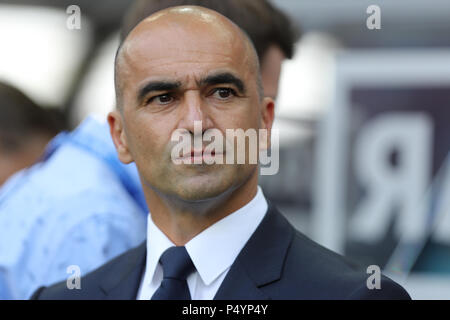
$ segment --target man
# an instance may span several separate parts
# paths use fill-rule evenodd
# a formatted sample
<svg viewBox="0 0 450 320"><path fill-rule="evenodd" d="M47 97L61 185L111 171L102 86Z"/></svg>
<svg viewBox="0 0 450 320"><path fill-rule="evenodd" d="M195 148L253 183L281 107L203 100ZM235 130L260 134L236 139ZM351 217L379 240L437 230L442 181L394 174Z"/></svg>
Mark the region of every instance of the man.
<svg viewBox="0 0 450 320"><path fill-rule="evenodd" d="M369 290L366 284L367 274L336 254L316 244L296 231L274 207L268 204L258 186L258 165L246 160L243 164L204 163L211 156L203 145L174 156L173 132L182 132L192 139L203 138L212 129L225 135L226 129L263 130L268 132L268 141L258 140L260 149L268 147L274 112L274 100L263 96L258 59L255 49L244 33L228 19L214 11L194 6L183 6L164 10L150 16L133 29L118 51L116 59L116 87L117 109L108 115L111 132L120 160L125 163L135 162L139 172L150 213L148 219L147 241L82 278L80 290L69 290L65 282L46 288L40 288L32 297L36 299L313 299L362 299L366 298L409 299L408 293L390 279L382 277L380 290ZM226 148L214 150L219 160L235 150L226 144ZM248 155L251 145L244 150ZM198 122L203 128L197 131Z"/></svg>
<svg viewBox="0 0 450 320"><path fill-rule="evenodd" d="M114 257L139 244L145 239L147 207L134 163L125 165L120 162L109 132L108 125L89 116L74 132L61 134L51 142L42 161L28 170L21 172L9 181L0 192L0 278L0 299L27 299L40 285L47 285L66 279L74 273L67 268L75 265L83 276ZM219 11L241 26L253 41L262 60L264 90L268 96L276 96L279 75L282 59L291 57L296 36L287 18L265 0L232 0L228 1L202 0L138 0L126 15L121 31L122 39L142 20L156 11L179 4L199 4ZM264 20L264 29L257 24ZM21 226L17 228L8 227L12 225Z"/></svg>

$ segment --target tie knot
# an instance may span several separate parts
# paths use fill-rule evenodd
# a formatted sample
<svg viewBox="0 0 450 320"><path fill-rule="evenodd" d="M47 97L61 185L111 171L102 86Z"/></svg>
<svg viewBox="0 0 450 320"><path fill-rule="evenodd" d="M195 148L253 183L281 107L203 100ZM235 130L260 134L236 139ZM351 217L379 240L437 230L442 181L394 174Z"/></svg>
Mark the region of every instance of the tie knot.
<svg viewBox="0 0 450 320"><path fill-rule="evenodd" d="M163 270L163 279L171 278L181 280L185 280L195 269L191 259L185 247L183 246L178 246L174 247L170 247L161 255L160 260Z"/></svg>

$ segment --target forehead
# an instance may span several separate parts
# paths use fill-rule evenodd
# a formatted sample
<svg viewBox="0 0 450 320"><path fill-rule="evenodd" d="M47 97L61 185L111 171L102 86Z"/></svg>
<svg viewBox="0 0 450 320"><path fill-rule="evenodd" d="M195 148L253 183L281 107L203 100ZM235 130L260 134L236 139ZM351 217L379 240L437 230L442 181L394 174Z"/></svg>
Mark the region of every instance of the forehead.
<svg viewBox="0 0 450 320"><path fill-rule="evenodd" d="M141 26L124 45L123 52L123 58L124 62L122 66L123 75L126 79L125 85L136 84L150 77L176 78L180 80L184 78L200 77L218 70L224 71L228 70L245 78L250 74L250 65L248 49L240 34L234 30L218 25L205 24L195 21L191 24L163 23L157 26Z"/></svg>

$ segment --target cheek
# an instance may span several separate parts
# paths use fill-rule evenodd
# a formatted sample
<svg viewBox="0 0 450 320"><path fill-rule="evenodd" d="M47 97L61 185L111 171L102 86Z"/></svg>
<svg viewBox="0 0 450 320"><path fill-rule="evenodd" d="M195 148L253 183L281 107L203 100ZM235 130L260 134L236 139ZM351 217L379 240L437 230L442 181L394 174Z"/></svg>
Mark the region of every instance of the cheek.
<svg viewBox="0 0 450 320"><path fill-rule="evenodd" d="M259 105L257 101L255 102L249 102L238 106L236 105L234 109L226 110L219 110L213 115L215 124L222 130L231 129L241 129L245 130L251 128L258 129L260 126L259 118L260 119Z"/></svg>
<svg viewBox="0 0 450 320"><path fill-rule="evenodd" d="M167 125L164 125L164 121L153 119L145 119L144 117L134 122L133 125L128 127L127 133L129 148L136 162L143 162L147 163L153 159L158 158L163 158L166 156L166 152L167 147L170 142L171 132L169 132Z"/></svg>
<svg viewBox="0 0 450 320"><path fill-rule="evenodd" d="M260 119L261 115L260 111L260 107L257 101L254 101L253 103L248 106L245 112L241 116L239 121L242 129L247 129L251 128L256 130L260 128Z"/></svg>

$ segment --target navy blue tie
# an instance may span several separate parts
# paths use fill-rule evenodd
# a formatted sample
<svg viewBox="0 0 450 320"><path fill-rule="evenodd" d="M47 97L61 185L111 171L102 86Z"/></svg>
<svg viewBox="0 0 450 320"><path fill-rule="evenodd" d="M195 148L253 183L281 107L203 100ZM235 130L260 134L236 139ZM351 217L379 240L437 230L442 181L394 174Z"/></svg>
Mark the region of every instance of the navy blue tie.
<svg viewBox="0 0 450 320"><path fill-rule="evenodd" d="M183 246L179 246L175 247L172 247L168 249L161 255L160 260L163 270L163 279L159 288L156 290L151 299L154 300L191 300L190 294L186 279L195 269L191 259L185 247Z"/></svg>

